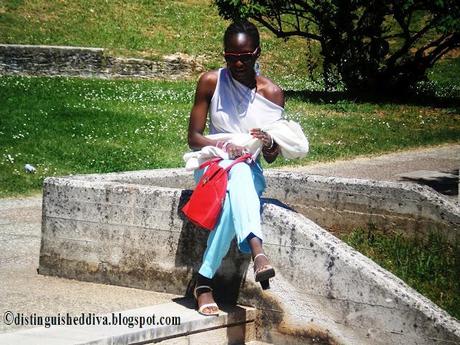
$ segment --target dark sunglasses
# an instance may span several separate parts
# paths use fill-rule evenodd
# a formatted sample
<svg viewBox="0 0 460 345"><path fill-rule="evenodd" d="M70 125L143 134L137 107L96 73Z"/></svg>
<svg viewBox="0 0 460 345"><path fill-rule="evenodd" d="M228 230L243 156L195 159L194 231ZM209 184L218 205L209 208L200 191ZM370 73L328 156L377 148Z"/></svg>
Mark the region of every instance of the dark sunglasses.
<svg viewBox="0 0 460 345"><path fill-rule="evenodd" d="M233 63L239 61L240 61L244 63L250 62L257 54L259 49L259 47L258 47L251 53L224 53L224 57L227 63Z"/></svg>

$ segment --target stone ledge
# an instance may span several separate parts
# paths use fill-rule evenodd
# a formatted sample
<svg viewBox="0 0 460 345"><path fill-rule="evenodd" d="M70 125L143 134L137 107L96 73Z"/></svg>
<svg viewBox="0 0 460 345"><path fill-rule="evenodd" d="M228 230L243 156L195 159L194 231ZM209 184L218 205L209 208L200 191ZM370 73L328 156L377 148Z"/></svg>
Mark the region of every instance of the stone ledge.
<svg viewBox="0 0 460 345"><path fill-rule="evenodd" d="M202 66L191 58L181 54L166 56L159 60L155 61L133 58L127 58L108 56L105 49L101 48L73 47L36 45L16 45L0 44L0 75L48 76L73 76L107 78L127 78L131 77L138 78L161 79L183 79L203 70Z"/></svg>
<svg viewBox="0 0 460 345"><path fill-rule="evenodd" d="M155 315L156 321L160 316L173 317L180 316L181 324L177 326L153 326L147 325L142 328L136 327L103 325L99 326L57 326L34 328L10 333L0 334L0 343L4 344L27 345L31 344L38 345L68 345L77 343L82 345L131 344L144 344L152 342L166 344L168 339L174 338L189 337L200 333L206 340L211 336L205 332L214 332L212 338L213 344L225 344L232 342L254 340L254 332L251 328L255 320L256 312L254 308L241 306L231 307L222 307L222 313L216 317L208 317L198 314L193 307L193 301L183 299L173 302L154 306L135 309L120 312L123 317L138 317L142 316L146 318ZM229 328L231 331L215 332L216 330ZM194 344L204 344L207 342L203 341ZM103 314L112 319L111 314Z"/></svg>
<svg viewBox="0 0 460 345"><path fill-rule="evenodd" d="M311 339L318 336L334 344L372 345L417 343L427 345L438 339L442 345L460 340L460 324L445 312L409 287L402 281L289 207L317 200L331 200L330 207L339 209L360 206L364 211L384 214L393 212L402 216L410 214L412 209L421 211L417 217L433 218L440 217L454 225L451 233L458 234L459 210L426 188L398 183L381 183L366 180L327 178L302 174L290 175L267 171L266 176L272 186L267 191L268 196L278 196L280 200L265 200L262 225L265 236L265 250L279 273L273 282L271 291L263 292L257 287L248 271L249 257L241 254L233 247L217 274L218 286L223 287L216 295L229 295L243 303L256 306L261 313L258 339L269 341L275 339L275 333L301 335ZM185 189L194 187L191 174L181 169L159 170L46 178L44 189L42 244L40 258L40 273L182 294L200 263L208 232L197 229L182 218L179 211L189 194ZM407 197L401 206L397 196Z"/></svg>

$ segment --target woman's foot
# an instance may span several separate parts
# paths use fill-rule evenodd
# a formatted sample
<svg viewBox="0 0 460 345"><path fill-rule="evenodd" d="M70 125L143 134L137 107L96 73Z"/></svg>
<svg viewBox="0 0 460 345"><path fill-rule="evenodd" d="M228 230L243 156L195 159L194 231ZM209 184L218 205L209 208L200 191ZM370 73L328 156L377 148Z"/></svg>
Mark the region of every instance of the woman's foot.
<svg viewBox="0 0 460 345"><path fill-rule="evenodd" d="M207 316L219 315L219 309L217 305L214 300L212 292L213 290L211 286L212 280L199 274L198 274L196 282L196 286L194 290L194 294L197 305L197 309L200 314Z"/></svg>
<svg viewBox="0 0 460 345"><path fill-rule="evenodd" d="M275 272L274 269L269 263L268 259L264 253L260 253L256 255L255 255L253 259L254 261L254 271L255 281L257 282L261 281L259 282L265 281L275 276Z"/></svg>
<svg viewBox="0 0 460 345"><path fill-rule="evenodd" d="M261 239L251 233L248 237L248 241L251 248L254 264L254 271L255 281L258 282L260 281L265 290L269 286L268 279L275 276L275 272L273 268L269 263L269 261L267 257L264 253Z"/></svg>
<svg viewBox="0 0 460 345"><path fill-rule="evenodd" d="M218 315L219 313L219 309L217 305L214 300L212 293L212 289L207 286L196 287L195 291L197 298L198 312L203 315L207 316Z"/></svg>

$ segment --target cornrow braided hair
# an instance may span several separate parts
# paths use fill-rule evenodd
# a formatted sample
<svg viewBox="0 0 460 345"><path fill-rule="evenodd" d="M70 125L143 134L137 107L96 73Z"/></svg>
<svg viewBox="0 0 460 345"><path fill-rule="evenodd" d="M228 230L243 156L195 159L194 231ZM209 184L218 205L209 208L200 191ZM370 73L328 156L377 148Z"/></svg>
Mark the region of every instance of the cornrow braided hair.
<svg viewBox="0 0 460 345"><path fill-rule="evenodd" d="M256 26L252 23L246 20L242 20L240 21L236 21L229 25L225 32L224 37L224 48L226 48L229 40L231 36L241 33L247 34L251 39L254 45L254 49L260 45L260 38L258 30Z"/></svg>

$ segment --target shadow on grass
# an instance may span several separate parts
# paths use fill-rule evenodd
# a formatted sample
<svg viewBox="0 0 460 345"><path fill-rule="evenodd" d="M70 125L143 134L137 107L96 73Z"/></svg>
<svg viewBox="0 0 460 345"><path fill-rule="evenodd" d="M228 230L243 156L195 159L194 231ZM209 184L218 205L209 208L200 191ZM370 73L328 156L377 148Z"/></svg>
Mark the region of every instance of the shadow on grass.
<svg viewBox="0 0 460 345"><path fill-rule="evenodd" d="M460 97L442 97L431 95L413 95L409 94L394 96L369 94L363 93L354 93L342 91L334 91L330 92L324 91L318 91L302 90L298 91L290 90L286 90L285 93L286 98L313 103L321 104L330 103L334 104L343 101L347 101L359 103L376 103L380 104L385 103L415 105L442 108L450 108L454 107L460 109Z"/></svg>

